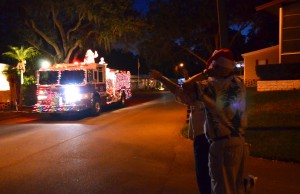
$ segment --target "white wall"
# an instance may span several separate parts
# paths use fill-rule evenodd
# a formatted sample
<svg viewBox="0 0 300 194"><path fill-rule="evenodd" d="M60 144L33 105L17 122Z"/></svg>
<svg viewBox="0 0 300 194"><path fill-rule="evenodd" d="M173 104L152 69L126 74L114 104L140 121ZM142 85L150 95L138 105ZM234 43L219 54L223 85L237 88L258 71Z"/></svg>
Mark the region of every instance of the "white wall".
<svg viewBox="0 0 300 194"><path fill-rule="evenodd" d="M300 88L300 80L277 80L273 81L257 81L257 91L275 91L292 90L299 90Z"/></svg>
<svg viewBox="0 0 300 194"><path fill-rule="evenodd" d="M0 64L0 91L5 91L10 90L8 81L7 80L7 76L2 72L8 68L8 65L1 63Z"/></svg>
<svg viewBox="0 0 300 194"><path fill-rule="evenodd" d="M251 87L252 87L256 86L256 82L260 79L259 78L256 73L256 64L263 65L267 63L268 64L279 64L279 46L277 45L278 46L274 46L255 51L243 54L241 55L244 59L244 78L246 86Z"/></svg>

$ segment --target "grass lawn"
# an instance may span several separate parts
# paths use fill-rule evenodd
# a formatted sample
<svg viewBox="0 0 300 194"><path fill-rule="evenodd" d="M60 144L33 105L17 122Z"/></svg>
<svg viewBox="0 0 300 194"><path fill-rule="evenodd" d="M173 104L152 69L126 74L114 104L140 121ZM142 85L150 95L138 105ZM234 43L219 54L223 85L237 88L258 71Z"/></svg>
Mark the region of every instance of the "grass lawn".
<svg viewBox="0 0 300 194"><path fill-rule="evenodd" d="M256 88L247 88L247 103L248 125L249 128L258 128L256 127L263 128L291 128L300 127L300 90L293 91L289 91L257 92Z"/></svg>
<svg viewBox="0 0 300 194"><path fill-rule="evenodd" d="M247 102L248 124L248 128L246 132L246 139L251 145L251 154L255 156L260 157L277 160L287 161L300 162L300 90L291 91L257 92L255 88L247 88Z"/></svg>
<svg viewBox="0 0 300 194"><path fill-rule="evenodd" d="M250 143L251 145L250 151L251 155L268 159L285 161L292 162L300 162L300 151L299 153L300 145L300 130L298 129L255 129L251 130L246 130L246 141Z"/></svg>
<svg viewBox="0 0 300 194"><path fill-rule="evenodd" d="M248 128L246 132L246 141L251 144L251 155L269 159L293 162L300 162L300 90L292 91L287 91L257 92L255 88L247 88L247 104L248 124ZM185 136L187 132L187 127L182 130L182 134Z"/></svg>

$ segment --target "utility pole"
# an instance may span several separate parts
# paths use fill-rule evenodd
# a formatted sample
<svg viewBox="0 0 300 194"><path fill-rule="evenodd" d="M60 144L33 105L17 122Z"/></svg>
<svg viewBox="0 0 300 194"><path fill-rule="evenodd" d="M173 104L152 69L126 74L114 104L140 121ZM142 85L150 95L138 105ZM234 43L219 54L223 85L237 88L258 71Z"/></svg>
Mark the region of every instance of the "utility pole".
<svg viewBox="0 0 300 194"><path fill-rule="evenodd" d="M140 62L138 57L138 65L137 63L138 69L138 86L137 86L139 90L139 76Z"/></svg>
<svg viewBox="0 0 300 194"><path fill-rule="evenodd" d="M225 2L225 0L216 0L217 6L218 23L218 27L219 43L219 48L228 48L229 45L228 40L228 25L227 20L228 22L227 16L227 12Z"/></svg>

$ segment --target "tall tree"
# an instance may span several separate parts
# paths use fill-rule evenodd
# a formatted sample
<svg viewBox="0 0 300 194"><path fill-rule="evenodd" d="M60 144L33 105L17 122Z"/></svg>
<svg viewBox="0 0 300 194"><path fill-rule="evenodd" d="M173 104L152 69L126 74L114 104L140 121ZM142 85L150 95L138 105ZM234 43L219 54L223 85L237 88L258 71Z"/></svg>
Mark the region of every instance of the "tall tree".
<svg viewBox="0 0 300 194"><path fill-rule="evenodd" d="M68 62L73 58L85 51L89 47L94 48L100 46L109 52L111 44L120 41L125 44L132 40L133 33L139 33L139 28L143 25L141 21L135 18L136 14L132 9L132 0L91 0L87 1L67 0L62 1L58 0L33 0L29 1L23 0L19 5L21 15L24 20L24 25L21 30L24 35L27 42L34 47L42 52L46 53L52 57L57 62Z"/></svg>
<svg viewBox="0 0 300 194"><path fill-rule="evenodd" d="M187 0L153 0L151 4L147 17L147 22L152 26L146 35L144 41L142 42L140 50L154 64L165 63L162 61L177 61L176 63L183 59L189 60L189 63L204 64L206 60L212 53L216 49L220 48L220 28L227 33L222 33L222 38L226 40L226 47L233 49L244 48L240 45L245 45L246 41L246 37L241 33L248 27L254 28L258 18L255 11L255 7L268 0ZM233 50L237 56L241 54L242 50ZM227 19L217 17L222 15L226 15ZM216 2L221 2L219 9ZM222 25L219 24L222 20Z"/></svg>

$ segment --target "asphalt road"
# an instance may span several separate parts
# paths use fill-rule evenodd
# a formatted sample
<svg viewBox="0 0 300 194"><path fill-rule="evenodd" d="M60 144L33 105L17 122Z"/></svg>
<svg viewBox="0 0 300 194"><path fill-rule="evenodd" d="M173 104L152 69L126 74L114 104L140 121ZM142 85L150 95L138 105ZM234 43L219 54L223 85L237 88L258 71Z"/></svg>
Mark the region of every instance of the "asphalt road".
<svg viewBox="0 0 300 194"><path fill-rule="evenodd" d="M179 133L185 121L185 107L170 100L170 94L157 101L153 101L121 109L110 110L97 117L88 117L75 120L68 119L64 120L57 120L35 119L21 123L0 125L0 193L106 193L197 193L194 172L192 149L192 142L183 138ZM15 121L19 118L11 118Z"/></svg>
<svg viewBox="0 0 300 194"><path fill-rule="evenodd" d="M141 101L137 103L132 103L126 108L108 110L96 117L69 116L62 118L55 118L39 117L31 114L8 118L0 122L0 194L29 193L47 194L60 193L86 193L159 194L194 194L198 193L195 180L192 141L183 138L180 133L180 129L184 126L186 117L186 107L175 102L172 94L164 94L158 99L151 101ZM300 165L296 164L265 160L251 157L249 161L249 173L259 177L256 190L258 194L293 194L300 193Z"/></svg>

